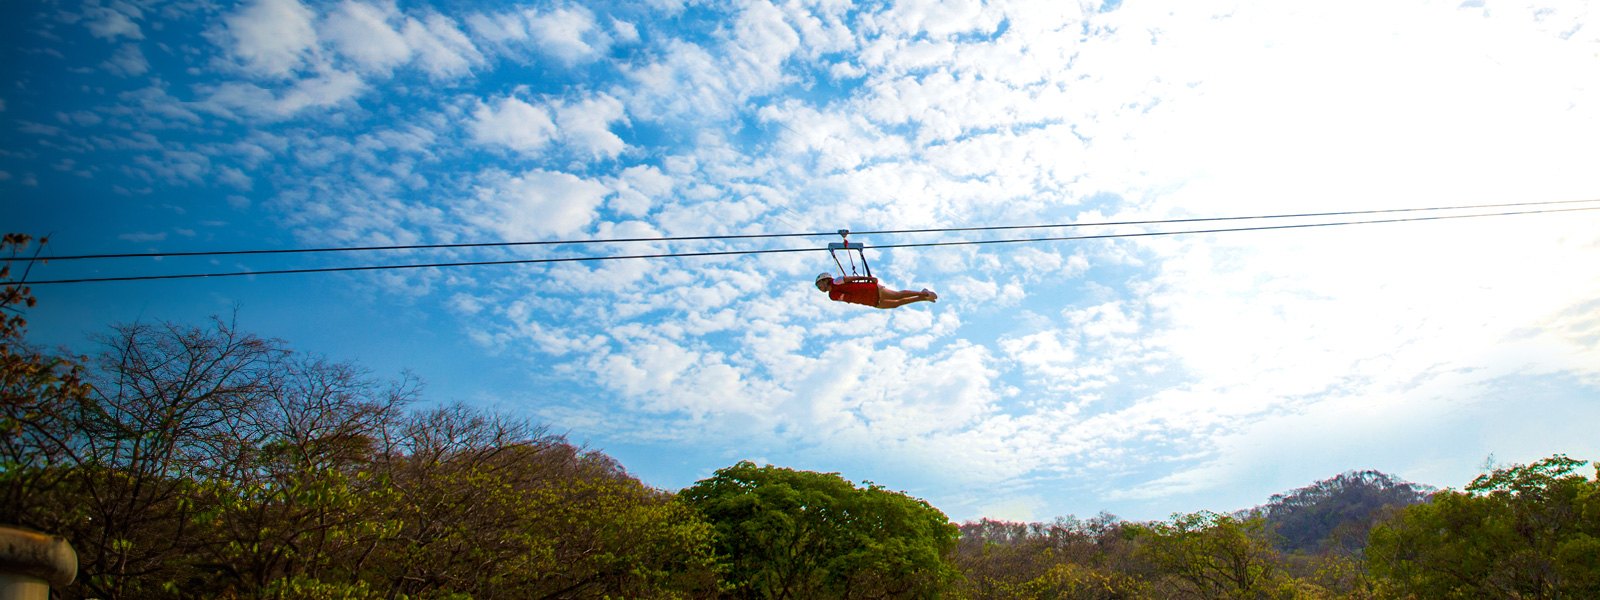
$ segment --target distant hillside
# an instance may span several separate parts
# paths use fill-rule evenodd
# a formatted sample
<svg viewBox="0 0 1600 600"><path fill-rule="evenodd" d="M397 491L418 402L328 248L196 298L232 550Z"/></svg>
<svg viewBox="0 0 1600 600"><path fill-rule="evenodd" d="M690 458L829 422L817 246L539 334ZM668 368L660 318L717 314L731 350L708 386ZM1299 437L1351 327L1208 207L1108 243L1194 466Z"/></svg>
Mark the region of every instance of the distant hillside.
<svg viewBox="0 0 1600 600"><path fill-rule="evenodd" d="M1280 550L1289 551L1317 552L1337 545L1351 551L1357 551L1365 546L1368 531L1385 510L1425 502L1436 487L1414 483L1374 470L1347 472L1286 493L1272 496L1268 503L1246 512L1264 517L1279 537L1277 544Z"/></svg>

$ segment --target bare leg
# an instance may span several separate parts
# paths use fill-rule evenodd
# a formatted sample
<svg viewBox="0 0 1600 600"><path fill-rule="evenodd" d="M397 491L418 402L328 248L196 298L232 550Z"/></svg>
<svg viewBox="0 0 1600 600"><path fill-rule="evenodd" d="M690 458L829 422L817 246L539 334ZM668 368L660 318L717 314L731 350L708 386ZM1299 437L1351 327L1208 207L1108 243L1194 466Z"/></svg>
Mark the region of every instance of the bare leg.
<svg viewBox="0 0 1600 600"><path fill-rule="evenodd" d="M905 298L907 299L893 300L881 299L875 307L881 309L890 309L925 300L921 298Z"/></svg>
<svg viewBox="0 0 1600 600"><path fill-rule="evenodd" d="M892 290L879 286L879 300L875 308L890 309L921 301L932 301L936 296L929 292L902 290L898 291Z"/></svg>

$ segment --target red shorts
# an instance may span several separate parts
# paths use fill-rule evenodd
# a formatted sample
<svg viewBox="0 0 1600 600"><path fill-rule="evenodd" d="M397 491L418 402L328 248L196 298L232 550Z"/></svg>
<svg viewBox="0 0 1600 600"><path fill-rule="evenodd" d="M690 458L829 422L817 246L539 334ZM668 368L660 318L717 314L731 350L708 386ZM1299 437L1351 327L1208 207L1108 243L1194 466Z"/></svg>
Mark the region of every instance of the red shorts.
<svg viewBox="0 0 1600 600"><path fill-rule="evenodd" d="M857 277L848 277L835 281L828 293L831 300L876 307L879 300L879 284L875 278Z"/></svg>

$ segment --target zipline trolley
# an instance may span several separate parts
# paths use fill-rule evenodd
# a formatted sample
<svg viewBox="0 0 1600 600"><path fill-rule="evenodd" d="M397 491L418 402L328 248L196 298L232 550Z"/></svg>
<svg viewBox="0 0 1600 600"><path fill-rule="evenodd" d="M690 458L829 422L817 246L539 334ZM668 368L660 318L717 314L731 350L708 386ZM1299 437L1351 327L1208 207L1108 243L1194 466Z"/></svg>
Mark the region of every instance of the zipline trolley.
<svg viewBox="0 0 1600 600"><path fill-rule="evenodd" d="M842 229L837 231L843 241L828 244L828 249L840 271L841 277L834 285L863 282L877 283L877 279L872 276L864 251L864 245L859 242L848 242L849 229ZM848 273L837 252L842 250L850 264ZM859 258L861 269L865 274L861 274L856 267L856 258Z"/></svg>

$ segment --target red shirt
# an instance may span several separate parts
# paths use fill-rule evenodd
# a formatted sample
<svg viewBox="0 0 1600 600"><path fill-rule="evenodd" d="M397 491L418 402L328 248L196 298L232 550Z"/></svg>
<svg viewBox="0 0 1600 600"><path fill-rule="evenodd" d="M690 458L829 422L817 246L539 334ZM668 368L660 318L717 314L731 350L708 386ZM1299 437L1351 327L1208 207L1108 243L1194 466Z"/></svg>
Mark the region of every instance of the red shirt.
<svg viewBox="0 0 1600 600"><path fill-rule="evenodd" d="M876 307L879 299L879 286L877 280L871 277L846 277L834 281L828 292L830 300Z"/></svg>

